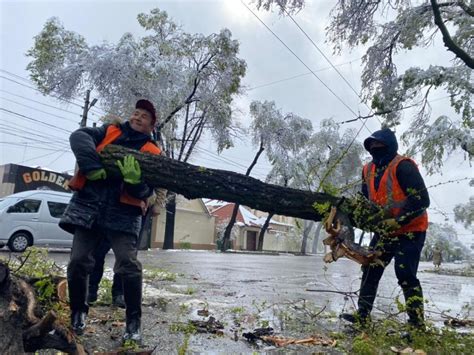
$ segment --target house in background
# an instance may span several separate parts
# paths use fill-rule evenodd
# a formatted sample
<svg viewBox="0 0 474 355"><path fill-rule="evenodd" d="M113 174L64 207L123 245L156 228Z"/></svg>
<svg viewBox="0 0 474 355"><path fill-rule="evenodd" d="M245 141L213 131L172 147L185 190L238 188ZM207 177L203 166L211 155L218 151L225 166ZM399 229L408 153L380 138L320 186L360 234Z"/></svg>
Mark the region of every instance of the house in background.
<svg viewBox="0 0 474 355"><path fill-rule="evenodd" d="M239 206L239 208L233 232L231 244L231 248L237 250L245 250L254 251L257 249L259 233L261 228L265 222L267 215L263 211L260 217L253 213L246 206ZM293 232L294 228L293 224L283 222L279 222L276 218L272 218L264 238L263 250L270 251L295 252L298 251L298 242L295 243ZM205 202L210 212L216 219L216 239L223 233L231 217L234 207L234 203L229 203L221 201L211 200Z"/></svg>
<svg viewBox="0 0 474 355"><path fill-rule="evenodd" d="M202 199L189 200L180 195L177 195L176 202L175 230L174 231L174 248L178 249L183 248L191 249L216 250L215 240L216 229L215 217L210 214ZM164 207L159 216L155 218L152 225L151 242L151 248L162 248L164 240L166 221L166 210Z"/></svg>

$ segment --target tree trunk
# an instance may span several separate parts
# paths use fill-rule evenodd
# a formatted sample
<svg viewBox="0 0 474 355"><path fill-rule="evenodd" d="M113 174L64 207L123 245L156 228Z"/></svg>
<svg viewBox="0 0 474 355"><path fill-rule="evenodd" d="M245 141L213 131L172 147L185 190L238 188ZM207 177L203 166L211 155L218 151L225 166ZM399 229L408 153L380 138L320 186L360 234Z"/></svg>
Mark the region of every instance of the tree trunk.
<svg viewBox="0 0 474 355"><path fill-rule="evenodd" d="M128 154L134 155L140 164L143 178L151 187L161 187L182 195L188 199L207 198L227 201L244 205L261 211L316 221L321 221L327 213L331 205L338 205L339 210L351 216L356 226L361 229L372 230L383 217L380 213L380 209L367 201L356 198L342 200L329 194L299 190L265 183L249 176L233 172L202 167L170 159L164 156L146 154L119 146L109 145L101 152L103 164L109 176L121 176L115 162Z"/></svg>
<svg viewBox="0 0 474 355"><path fill-rule="evenodd" d="M226 227L221 245L221 250L222 252L226 251L229 247L229 243L232 230L233 226L234 226L239 209L240 205L235 203L232 213L230 221ZM261 141L259 149L250 165L247 170L245 176L249 176L253 168L256 164L260 156L264 150L263 141Z"/></svg>
<svg viewBox="0 0 474 355"><path fill-rule="evenodd" d="M302 243L301 245L300 252L302 255L306 255L307 241L308 238L311 230L314 224L314 222L312 221L304 220L304 223Z"/></svg>
<svg viewBox="0 0 474 355"><path fill-rule="evenodd" d="M312 248L312 252L313 254L317 254L317 249L319 241L321 231L323 224L322 222L318 222L317 225L313 241Z"/></svg>
<svg viewBox="0 0 474 355"><path fill-rule="evenodd" d="M238 204L234 204L234 206L230 220L225 229L221 245L221 252L225 252L229 248L230 244L230 239L232 230L234 226L239 209L240 205Z"/></svg>
<svg viewBox="0 0 474 355"><path fill-rule="evenodd" d="M165 233L164 238L163 249L174 249L174 231L175 225L176 203L176 195L174 192L168 191L167 195L166 212L166 216Z"/></svg>
<svg viewBox="0 0 474 355"><path fill-rule="evenodd" d="M15 354L34 353L38 350L43 349L55 349L72 354L85 354L84 350L80 344L76 344L75 339L66 328L56 322L56 314L51 310L45 314L38 317L38 309L35 296L35 292L30 284L25 280L11 274L7 265L0 261L0 354Z"/></svg>
<svg viewBox="0 0 474 355"><path fill-rule="evenodd" d="M260 231L258 239L258 244L257 249L258 251L262 251L263 249L264 239L266 231L267 230L272 217L275 215L270 213L265 221L265 222Z"/></svg>

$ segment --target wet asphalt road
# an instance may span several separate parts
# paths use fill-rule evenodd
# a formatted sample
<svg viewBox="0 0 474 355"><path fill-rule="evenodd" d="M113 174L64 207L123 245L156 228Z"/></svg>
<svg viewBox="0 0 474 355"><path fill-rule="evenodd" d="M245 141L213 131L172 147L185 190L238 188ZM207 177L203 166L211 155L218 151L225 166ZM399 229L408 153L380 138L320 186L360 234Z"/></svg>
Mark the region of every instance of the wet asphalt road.
<svg viewBox="0 0 474 355"><path fill-rule="evenodd" d="M235 304L248 303L247 300L265 300L271 304L291 300L305 299L334 312L339 313L343 306L352 307L352 302L339 293L311 292L307 289L349 292L359 290L361 274L360 266L354 262L343 258L332 264L325 264L322 260L322 255L302 256L295 256L291 254L270 255L218 253L212 251L151 250L140 251L139 258L145 268L161 268L185 276L175 280L179 284L188 285L198 290L206 291L207 295L217 297L224 295L233 295ZM421 262L418 275L428 301L427 310L439 311L450 310L456 315L466 303L474 308L474 279L467 277L442 275L423 272L434 267L431 263ZM382 310L387 310L392 306L394 298L398 295L403 298L391 264L387 268L380 284L376 306ZM67 252L53 252L49 254L60 264L66 264L69 256ZM108 254L106 262L107 267L113 268L114 254ZM460 268L464 265L445 264L441 267ZM427 315L435 320L440 318L431 313Z"/></svg>
<svg viewBox="0 0 474 355"><path fill-rule="evenodd" d="M187 343L187 350L191 352L220 353L279 352L280 350L262 345L252 345L242 338L242 333L264 325L272 326L278 334L299 338L315 333L328 334L332 331L343 331L345 322L338 320L337 315L343 311L352 311L357 297L347 297L336 292L350 292L358 290L361 276L360 266L345 258L331 264L324 264L321 256L295 256L291 254L270 255L218 253L209 251L151 250L140 252L139 258L146 270L163 269L176 274L175 280L157 281L145 277L143 317L143 334L145 342L155 349L155 354L176 353L178 348L186 343L185 333L170 330L174 324L186 324L188 320L204 320L208 318L197 315L198 310L207 309L211 315L224 324L224 336L217 337L207 334L192 334ZM424 272L433 267L431 263L421 263L419 275L428 303L426 307L428 318L438 324L442 322L439 312L450 310L451 315L456 316L466 304L474 308L474 278L442 275ZM124 319L123 311L105 306L91 308L89 332L84 335L84 342L91 349L111 350L119 347L122 328L110 326L112 319ZM395 310L394 300L397 295L403 298L395 277L393 265L389 265L382 279L373 317L384 317L383 311ZM59 265L66 265L69 257L69 250L50 251L49 256ZM327 316L314 318L305 323L304 316L324 308ZM114 256L109 254L106 260L106 276L111 279ZM110 314L113 318L107 322L92 321ZM298 353L316 350L316 348L293 348ZM449 268L466 266L450 264L444 266ZM8 256L3 249L0 256ZM294 322L302 319L303 323ZM308 289L321 291L312 292Z"/></svg>

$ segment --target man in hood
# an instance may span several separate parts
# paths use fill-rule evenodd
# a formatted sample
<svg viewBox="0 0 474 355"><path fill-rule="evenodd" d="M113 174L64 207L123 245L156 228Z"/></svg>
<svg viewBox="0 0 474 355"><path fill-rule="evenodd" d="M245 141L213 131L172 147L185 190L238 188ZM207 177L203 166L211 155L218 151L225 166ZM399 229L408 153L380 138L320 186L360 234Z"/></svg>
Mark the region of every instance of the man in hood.
<svg viewBox="0 0 474 355"><path fill-rule="evenodd" d="M380 223L379 230L374 236L370 243L370 247L382 253L380 257L385 266L383 267L377 264L364 266L358 304L358 309L355 314L341 313L341 318L351 322L365 323L370 320L370 316L376 296L378 285L386 266L394 259L395 273L405 298L408 317L408 324L417 327L424 325L423 297L421 285L416 275L428 225L428 219L426 210L429 206L429 196L422 177L415 162L410 158L398 155L398 143L395 135L390 129L386 128L375 132L364 141L364 147L372 157L372 161L365 165L363 169L363 176L362 193L371 201L379 206L384 210L386 218Z"/></svg>

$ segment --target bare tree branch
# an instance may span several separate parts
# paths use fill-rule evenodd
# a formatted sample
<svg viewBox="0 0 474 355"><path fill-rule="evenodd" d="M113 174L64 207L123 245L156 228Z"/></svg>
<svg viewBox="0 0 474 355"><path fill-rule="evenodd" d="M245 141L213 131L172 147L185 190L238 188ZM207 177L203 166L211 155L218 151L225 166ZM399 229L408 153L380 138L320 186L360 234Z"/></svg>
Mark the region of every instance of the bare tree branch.
<svg viewBox="0 0 474 355"><path fill-rule="evenodd" d="M468 53L467 53L454 42L451 37L441 17L441 13L440 12L438 3L434 0L430 0L432 6L434 17L435 23L441 31L443 37L443 41L446 47L451 51L459 58L469 67L474 70L474 59L470 57Z"/></svg>

